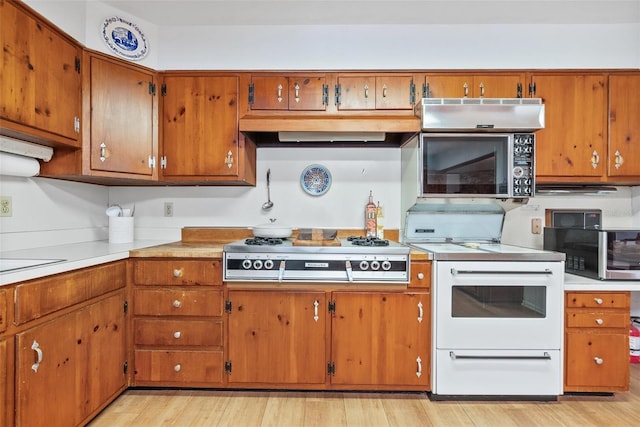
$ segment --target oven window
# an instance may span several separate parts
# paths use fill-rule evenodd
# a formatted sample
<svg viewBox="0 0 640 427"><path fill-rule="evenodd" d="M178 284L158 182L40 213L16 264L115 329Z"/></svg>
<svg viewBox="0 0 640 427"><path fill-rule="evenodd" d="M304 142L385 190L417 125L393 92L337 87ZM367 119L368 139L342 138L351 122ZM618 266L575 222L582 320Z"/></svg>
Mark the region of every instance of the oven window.
<svg viewBox="0 0 640 427"><path fill-rule="evenodd" d="M508 140L508 136L475 135L477 136L429 136L424 138L423 157L423 192L429 194L508 194Z"/></svg>
<svg viewBox="0 0 640 427"><path fill-rule="evenodd" d="M452 317L457 318L546 318L546 286L453 286L452 293Z"/></svg>

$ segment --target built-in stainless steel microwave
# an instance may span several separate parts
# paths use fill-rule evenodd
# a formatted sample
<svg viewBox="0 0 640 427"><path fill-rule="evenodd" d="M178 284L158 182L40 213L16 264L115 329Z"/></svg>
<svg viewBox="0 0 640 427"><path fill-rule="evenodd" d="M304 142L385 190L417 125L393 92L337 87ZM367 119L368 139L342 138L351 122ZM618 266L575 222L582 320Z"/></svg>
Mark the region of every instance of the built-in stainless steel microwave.
<svg viewBox="0 0 640 427"><path fill-rule="evenodd" d="M640 280L640 229L611 229L563 228L545 227L544 232L544 249L554 251L566 253L565 266L566 272L602 280Z"/></svg>
<svg viewBox="0 0 640 427"><path fill-rule="evenodd" d="M501 133L479 132L477 133L424 133L420 135L420 180L422 197L483 197L506 198L531 198L535 192L535 134L526 132L514 133Z"/></svg>

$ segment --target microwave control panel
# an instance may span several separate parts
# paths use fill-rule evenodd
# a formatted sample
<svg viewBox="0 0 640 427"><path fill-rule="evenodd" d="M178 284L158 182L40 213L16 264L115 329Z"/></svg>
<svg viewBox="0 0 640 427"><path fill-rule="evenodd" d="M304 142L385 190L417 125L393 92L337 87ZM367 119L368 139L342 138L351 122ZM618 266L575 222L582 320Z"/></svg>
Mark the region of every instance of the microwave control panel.
<svg viewBox="0 0 640 427"><path fill-rule="evenodd" d="M530 197L534 195L535 189L535 170L534 166L535 154L535 141L534 134L530 133L523 134L514 134L513 149L513 197Z"/></svg>

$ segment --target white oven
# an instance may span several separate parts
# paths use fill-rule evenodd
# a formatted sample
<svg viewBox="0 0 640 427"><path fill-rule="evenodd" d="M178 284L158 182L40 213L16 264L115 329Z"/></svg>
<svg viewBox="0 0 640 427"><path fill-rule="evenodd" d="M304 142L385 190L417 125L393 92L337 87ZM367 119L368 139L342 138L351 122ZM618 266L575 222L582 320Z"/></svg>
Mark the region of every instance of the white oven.
<svg viewBox="0 0 640 427"><path fill-rule="evenodd" d="M433 395L443 398L449 395L486 395L556 396L562 394L562 346L563 300L562 278L564 271L562 262L526 261L436 261L434 271L434 305L433 316L435 343Z"/></svg>

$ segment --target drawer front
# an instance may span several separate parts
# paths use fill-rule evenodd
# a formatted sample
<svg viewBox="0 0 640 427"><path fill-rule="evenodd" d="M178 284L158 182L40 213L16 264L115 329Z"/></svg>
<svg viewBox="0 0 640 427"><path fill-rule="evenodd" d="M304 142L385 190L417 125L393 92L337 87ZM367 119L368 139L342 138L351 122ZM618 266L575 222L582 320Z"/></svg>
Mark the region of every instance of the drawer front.
<svg viewBox="0 0 640 427"><path fill-rule="evenodd" d="M222 291L193 290L185 290L178 288L170 288L168 289L135 289L134 294L134 314L139 315L162 316L166 315L177 316L221 316L223 312L223 295Z"/></svg>
<svg viewBox="0 0 640 427"><path fill-rule="evenodd" d="M411 275L410 282L408 287L413 288L419 288L426 289L430 288L431 284L431 279L432 265L431 261L417 262L411 262Z"/></svg>
<svg viewBox="0 0 640 427"><path fill-rule="evenodd" d="M178 346L223 346L223 321L218 319L204 320L171 320L149 319L136 319L134 323L135 345Z"/></svg>
<svg viewBox="0 0 640 427"><path fill-rule="evenodd" d="M192 286L203 285L222 286L222 277L221 260L195 260L173 259L165 259L163 260L136 260L134 263L134 278L135 284L142 285L188 285Z"/></svg>
<svg viewBox="0 0 640 427"><path fill-rule="evenodd" d="M570 292L566 294L566 308L630 308L630 297L629 292Z"/></svg>
<svg viewBox="0 0 640 427"><path fill-rule="evenodd" d="M609 387L627 390L629 386L629 343L628 334L586 333L566 333L566 386L571 387Z"/></svg>
<svg viewBox="0 0 640 427"><path fill-rule="evenodd" d="M219 384L223 383L224 364L222 351L172 351L150 350L135 350L135 368L134 377L137 382L180 383L202 383Z"/></svg>
<svg viewBox="0 0 640 427"><path fill-rule="evenodd" d="M629 317L626 312L585 312L567 311L566 326L571 327L582 328L586 327L591 328L629 328Z"/></svg>

